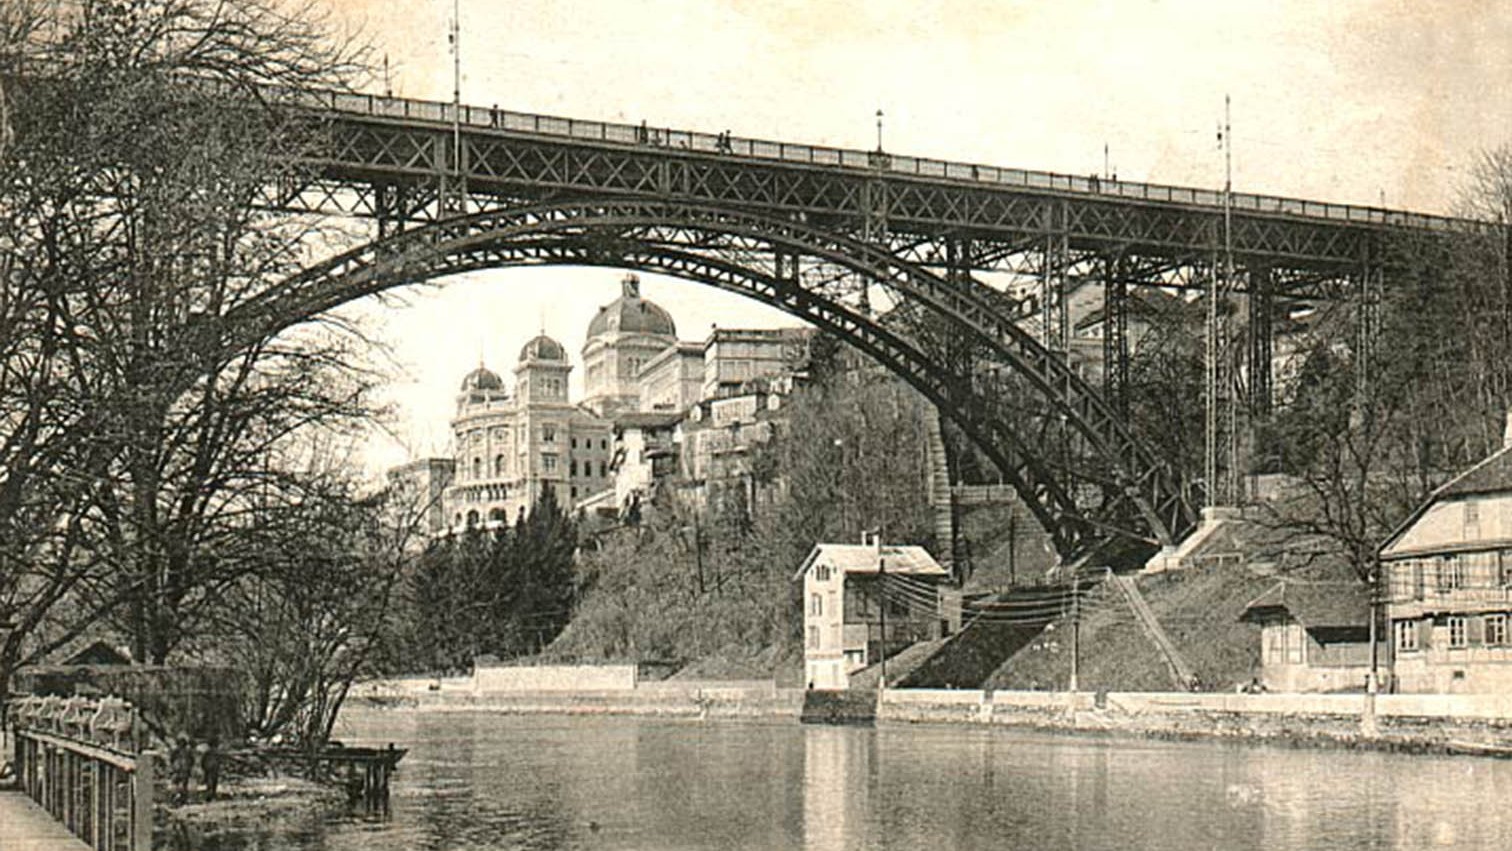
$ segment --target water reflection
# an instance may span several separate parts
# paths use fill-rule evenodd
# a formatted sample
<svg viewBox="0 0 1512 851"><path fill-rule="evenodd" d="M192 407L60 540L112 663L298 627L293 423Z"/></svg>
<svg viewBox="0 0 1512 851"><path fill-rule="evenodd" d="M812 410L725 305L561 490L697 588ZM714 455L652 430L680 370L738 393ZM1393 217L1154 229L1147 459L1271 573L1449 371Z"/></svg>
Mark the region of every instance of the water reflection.
<svg viewBox="0 0 1512 851"><path fill-rule="evenodd" d="M341 737L350 742L404 742L412 748L395 781L392 821L335 823L321 832L247 847L274 849L720 849L724 848L891 849L936 848L1107 849L1512 847L1512 819L1500 807L1512 787L1512 766L1504 762L1220 744L1093 740L965 727L828 728L784 723L696 722L622 718L505 717L482 714L417 715L386 711L352 717Z"/></svg>

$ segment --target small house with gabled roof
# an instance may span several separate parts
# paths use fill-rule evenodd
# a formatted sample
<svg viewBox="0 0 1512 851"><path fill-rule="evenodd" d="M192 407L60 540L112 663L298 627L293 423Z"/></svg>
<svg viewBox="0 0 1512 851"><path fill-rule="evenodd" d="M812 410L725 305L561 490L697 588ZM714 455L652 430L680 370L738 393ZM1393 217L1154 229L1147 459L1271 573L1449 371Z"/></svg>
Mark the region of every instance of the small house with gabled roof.
<svg viewBox="0 0 1512 851"><path fill-rule="evenodd" d="M1369 626L1370 607L1368 589L1359 582L1308 582L1281 580L1246 605L1240 619L1261 626L1261 681L1268 690L1288 692L1328 692L1364 689L1370 665Z"/></svg>
<svg viewBox="0 0 1512 851"><path fill-rule="evenodd" d="M923 547L883 545L874 538L862 545L825 543L815 545L794 576L794 581L803 580L805 659L805 681L810 689L838 690L849 687L849 676L918 641L938 637L943 629L938 587L951 575Z"/></svg>
<svg viewBox="0 0 1512 851"><path fill-rule="evenodd" d="M1413 693L1486 693L1512 690L1512 420L1509 416L1508 438L1502 449L1437 489L1387 540L1379 552L1387 618L1390 625L1393 676L1397 691Z"/></svg>

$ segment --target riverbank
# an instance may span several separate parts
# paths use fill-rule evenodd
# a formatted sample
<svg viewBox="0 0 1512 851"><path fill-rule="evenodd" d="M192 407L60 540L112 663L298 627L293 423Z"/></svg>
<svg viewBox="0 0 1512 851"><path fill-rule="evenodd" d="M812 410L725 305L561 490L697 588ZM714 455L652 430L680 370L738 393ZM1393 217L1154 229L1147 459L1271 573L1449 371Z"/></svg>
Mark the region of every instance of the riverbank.
<svg viewBox="0 0 1512 851"><path fill-rule="evenodd" d="M1110 735L1170 739L1226 739L1305 746L1338 747L1417 753L1496 753L1512 745L1512 696L1492 695L1241 694L1157 692L1120 693L920 690L890 690L879 703L879 720L903 723L945 723L995 725L1086 735Z"/></svg>
<svg viewBox="0 0 1512 851"><path fill-rule="evenodd" d="M345 793L339 789L295 777L245 777L232 779L221 787L219 797L213 801L196 801L175 806L161 805L157 807L155 847L184 851L230 847L259 847L268 841L293 842L299 838L318 833L328 818L347 812L349 807Z"/></svg>
<svg viewBox="0 0 1512 851"><path fill-rule="evenodd" d="M483 711L510 714L629 715L652 717L676 717L765 718L796 719L802 709L804 690L777 687L771 681L671 681L615 683L613 687L575 688L562 685L530 688L480 689L472 687L471 677L452 680L395 680L366 684L354 690L350 699L358 705L439 712L458 711Z"/></svg>
<svg viewBox="0 0 1512 851"><path fill-rule="evenodd" d="M877 719L881 723L993 725L1083 735L1179 739L1224 739L1307 746L1354 748L1404 752L1512 754L1512 695L1235 694L1164 692L1078 692L887 689L878 700ZM574 689L558 679L556 689L476 689L472 677L452 680L410 680L370 683L353 693L358 705L436 712L476 711L509 714L626 715L654 717L797 719L802 709L804 691L778 688L768 682L625 682L612 689Z"/></svg>

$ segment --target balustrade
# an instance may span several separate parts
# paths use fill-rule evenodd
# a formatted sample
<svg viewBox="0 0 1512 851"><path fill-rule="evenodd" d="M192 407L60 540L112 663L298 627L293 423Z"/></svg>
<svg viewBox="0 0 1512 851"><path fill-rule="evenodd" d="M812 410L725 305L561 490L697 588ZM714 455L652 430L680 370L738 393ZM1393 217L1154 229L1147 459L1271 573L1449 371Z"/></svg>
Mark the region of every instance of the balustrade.
<svg viewBox="0 0 1512 851"><path fill-rule="evenodd" d="M98 851L146 851L150 850L154 752L144 749L146 740L138 715L126 700L53 697L26 697L9 703L8 716L14 743L14 762L22 790L73 834Z"/></svg>

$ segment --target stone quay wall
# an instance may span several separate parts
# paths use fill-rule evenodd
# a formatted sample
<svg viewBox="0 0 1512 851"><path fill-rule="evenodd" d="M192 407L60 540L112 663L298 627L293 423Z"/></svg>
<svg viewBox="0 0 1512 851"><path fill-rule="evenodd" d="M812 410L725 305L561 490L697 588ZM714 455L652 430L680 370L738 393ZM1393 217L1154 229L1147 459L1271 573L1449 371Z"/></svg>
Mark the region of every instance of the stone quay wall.
<svg viewBox="0 0 1512 851"><path fill-rule="evenodd" d="M1219 738L1423 752L1476 752L1480 749L1512 748L1512 695L1401 695L1311 694L1119 693L946 690L894 690L888 690L880 700L878 720L908 723L961 723L1011 726L1067 732L1171 738Z"/></svg>
<svg viewBox="0 0 1512 851"><path fill-rule="evenodd" d="M487 711L514 714L617 714L668 717L798 718L803 702L803 689L779 689L770 681L634 681L634 666L584 666L574 673L565 666L551 666L550 670L523 668L480 668L473 677L437 678L412 677L368 682L353 688L352 696L360 703L434 711ZM530 688L532 682L548 682L549 688ZM629 682L623 670L605 671L609 668L629 668ZM499 671L520 672L510 676L496 676Z"/></svg>
<svg viewBox="0 0 1512 851"><path fill-rule="evenodd" d="M991 725L1106 736L1238 739L1292 744L1428 752L1512 751L1512 695L1339 694L997 691L893 688L878 697L878 722ZM803 689L778 689L771 681L634 681L631 666L554 666L547 668L481 668L473 676L447 678L413 677L363 683L352 691L355 702L429 711L484 711L517 714L637 715L658 717L798 719L805 699Z"/></svg>

